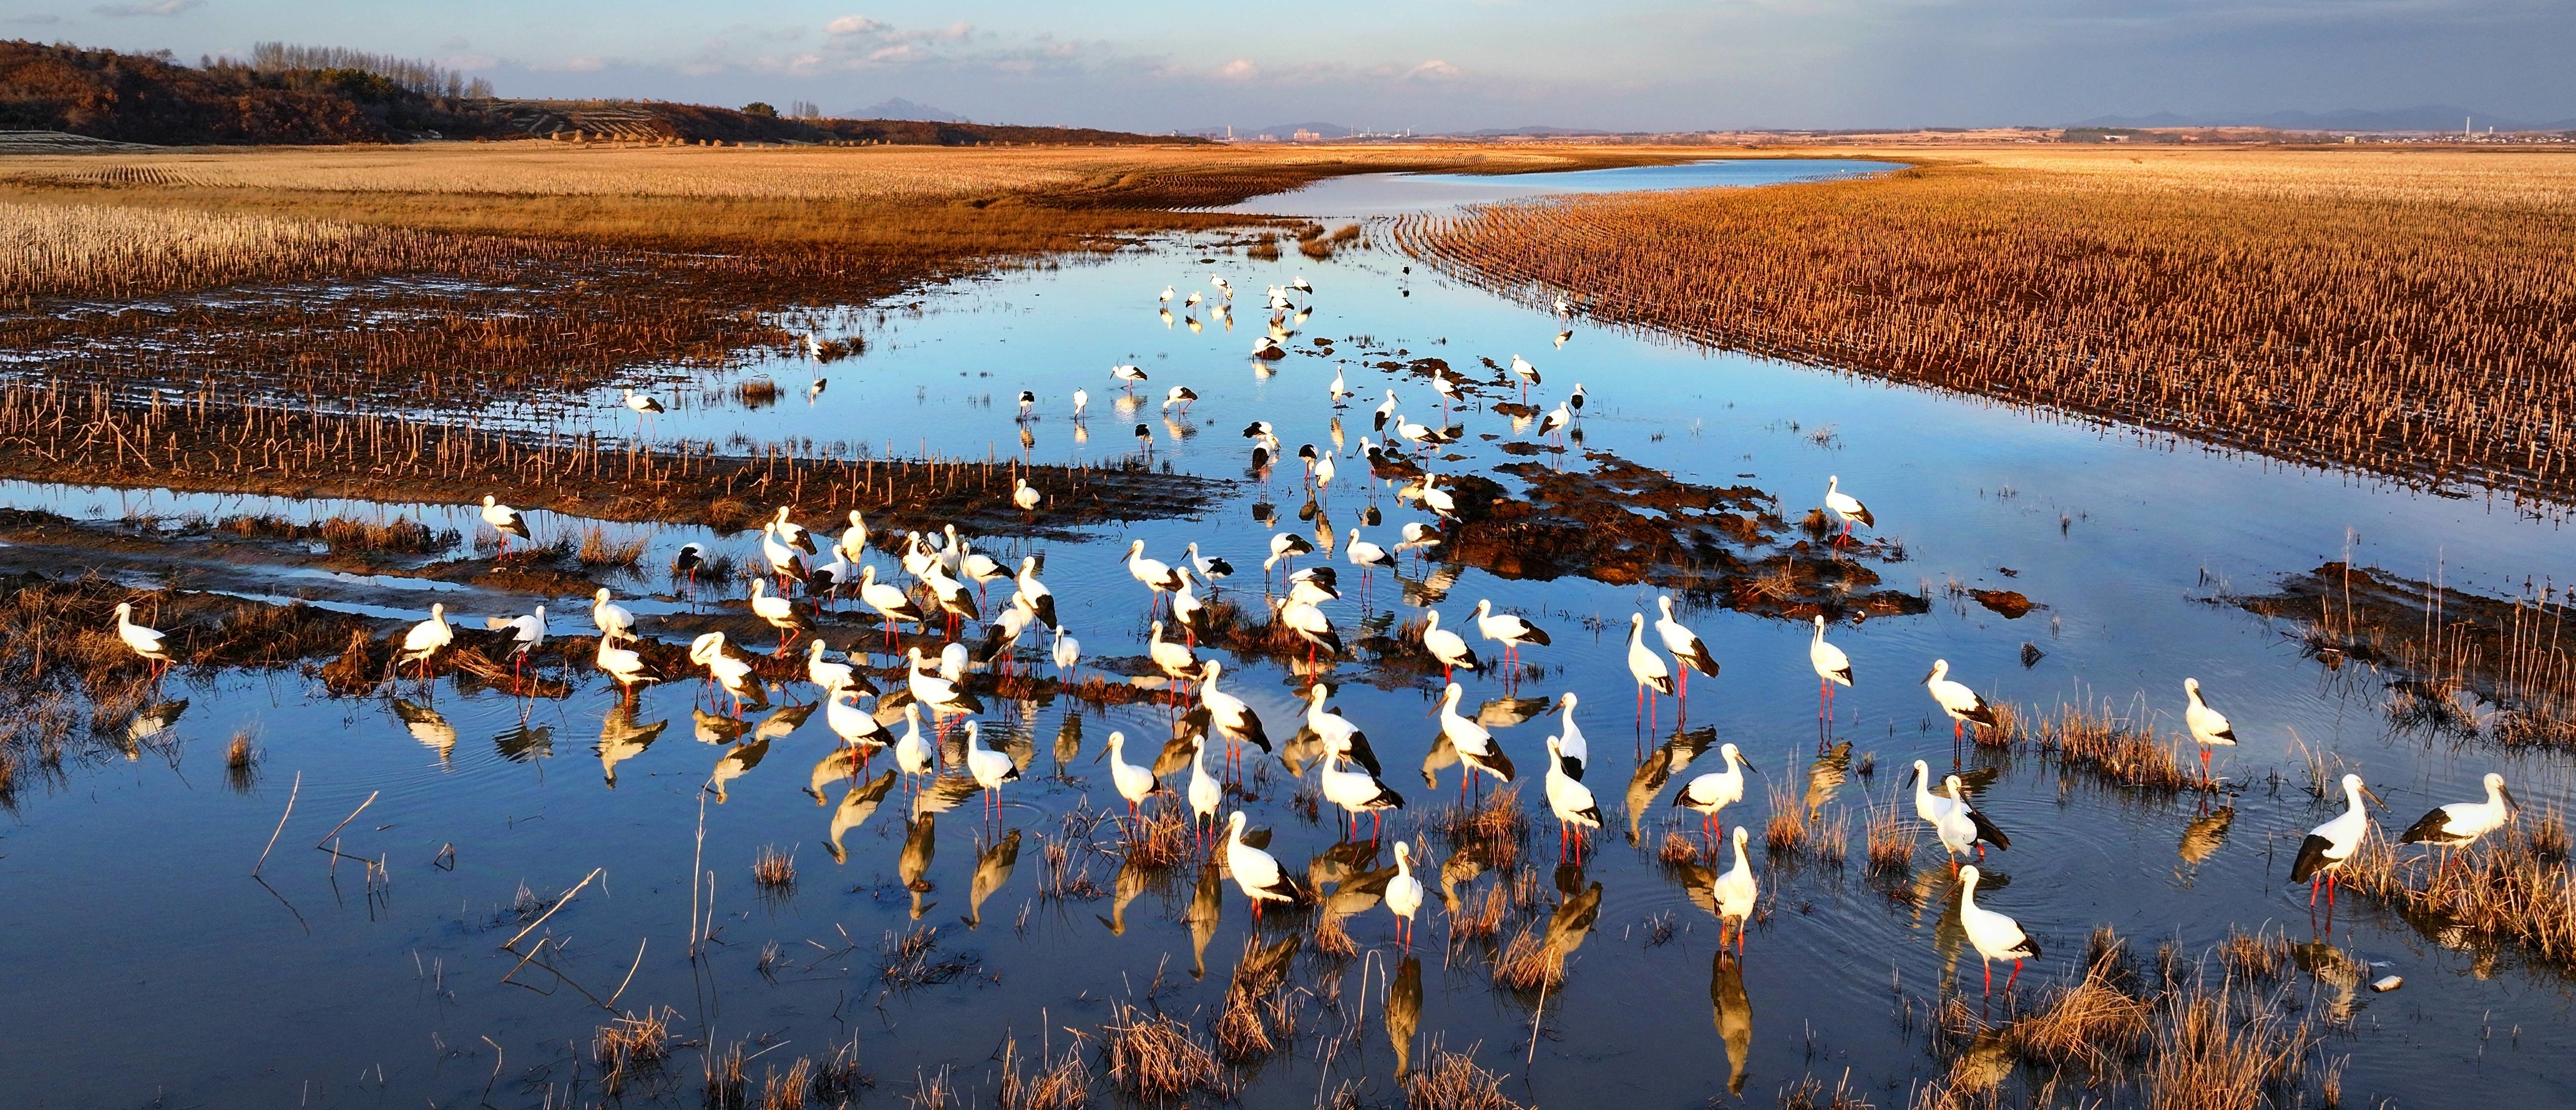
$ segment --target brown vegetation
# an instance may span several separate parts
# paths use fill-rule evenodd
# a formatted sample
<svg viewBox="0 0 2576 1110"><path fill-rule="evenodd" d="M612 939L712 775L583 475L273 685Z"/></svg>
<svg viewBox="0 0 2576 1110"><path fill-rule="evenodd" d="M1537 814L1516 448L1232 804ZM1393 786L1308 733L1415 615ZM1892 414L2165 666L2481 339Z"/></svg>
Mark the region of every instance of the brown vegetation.
<svg viewBox="0 0 2576 1110"><path fill-rule="evenodd" d="M1100 1030L1110 1083L1119 1091L1133 1099L1159 1101L1223 1091L1218 1065L1214 1054L1183 1023L1166 1014L1146 1012L1129 1003L1120 1005Z"/></svg>
<svg viewBox="0 0 2576 1110"><path fill-rule="evenodd" d="M1501 1077L1476 1065L1470 1054L1445 1050L1436 1039L1427 1050L1423 1065L1402 1078L1406 1110L1522 1110L1521 1106L1503 1094Z"/></svg>
<svg viewBox="0 0 2576 1110"><path fill-rule="evenodd" d="M2385 900L2427 935L2458 940L2467 935L2489 945L2505 940L2519 940L2535 958L2563 969L2576 970L2576 876L2564 855L2565 831L2556 814L2525 815L2517 823L2466 849L2421 851L2395 845L2374 831L2339 875L2347 887Z"/></svg>
<svg viewBox="0 0 2576 1110"><path fill-rule="evenodd" d="M339 414L304 408L223 407L206 394L187 404L124 405L103 389L19 383L0 387L0 476L120 486L456 502L460 490L492 494L522 509L543 508L608 520L677 520L730 529L746 526L774 504L790 504L827 519L854 507L892 523L921 527L947 521L1025 525L1030 516L1009 505L1014 479L1023 476L1050 494L1038 519L1051 524L1170 515L1196 510L1216 484L1210 480L1109 468L1022 465L1011 460L908 460L810 452L802 446L772 446L752 455L719 455L714 444L622 451L614 441L536 437L396 415Z"/></svg>
<svg viewBox="0 0 2576 1110"><path fill-rule="evenodd" d="M1690 483L1605 452L1585 451L1589 471L1562 471L1534 462L1511 463L1496 470L1524 483L1519 496L1509 496L1500 484L1473 475L1448 478L1461 516L1441 554L1505 577L1549 579L1570 573L1613 583L1646 583L1683 592L1695 601L1802 619L1816 613L1917 613L1929 608L1920 596L1880 588L1881 576L1854 556L1892 561L1903 556L1880 542L1862 542L1829 552L1782 518L1778 497L1752 486L1718 487Z"/></svg>
<svg viewBox="0 0 2576 1110"><path fill-rule="evenodd" d="M2274 456L2439 484L2468 481L2562 502L2576 494L2566 399L2576 392L2576 244L2563 231L2576 202L2576 157L2466 153L2228 151L2160 151L2152 160L2108 151L1979 154L1871 180L1577 198L1489 207L1463 217L1408 220L1394 230L1406 250L1543 304L1565 290L1596 318L2008 400L2107 416Z"/></svg>
<svg viewBox="0 0 2576 1110"><path fill-rule="evenodd" d="M2550 584L2526 583L2518 597L2496 598L2466 594L2380 570L2333 561L2310 573L2288 577L2274 594L2230 599L2249 611L2289 621L2305 652L2337 671L2349 662L2372 667L2386 678L2390 722L2399 729L2459 740L2482 738L2508 746L2576 746L2576 637L2562 642L2561 628L2576 594Z"/></svg>

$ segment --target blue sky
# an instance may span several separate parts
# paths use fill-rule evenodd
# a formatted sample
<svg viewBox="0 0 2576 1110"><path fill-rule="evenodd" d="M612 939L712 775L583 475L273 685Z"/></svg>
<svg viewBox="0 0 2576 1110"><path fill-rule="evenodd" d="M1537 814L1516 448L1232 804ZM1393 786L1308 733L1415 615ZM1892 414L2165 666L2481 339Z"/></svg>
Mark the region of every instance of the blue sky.
<svg viewBox="0 0 2576 1110"><path fill-rule="evenodd" d="M645 97L722 104L805 99L837 113L899 96L989 121L1160 129L1318 121L1387 128L1464 129L1538 124L1629 129L2055 124L2103 114L2216 114L2453 104L2535 122L2576 118L2576 2L2557 0L1556 0L1316 0L1286 4L843 3L687 4L659 0L394 4L341 0L0 0L0 36L199 55L243 52L255 41L279 39L433 58L491 79L504 95Z"/></svg>

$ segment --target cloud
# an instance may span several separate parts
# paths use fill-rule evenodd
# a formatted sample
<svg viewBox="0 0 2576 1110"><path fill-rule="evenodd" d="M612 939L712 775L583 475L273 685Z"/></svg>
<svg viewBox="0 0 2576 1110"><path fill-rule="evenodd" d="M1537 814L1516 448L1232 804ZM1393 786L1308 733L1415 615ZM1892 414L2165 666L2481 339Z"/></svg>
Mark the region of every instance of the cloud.
<svg viewBox="0 0 2576 1110"><path fill-rule="evenodd" d="M158 0L158 2L145 4L130 3L104 4L93 7L92 12L113 18L124 18L144 16L174 16L189 10L204 6L205 0Z"/></svg>
<svg viewBox="0 0 2576 1110"><path fill-rule="evenodd" d="M453 36L440 42L437 47L444 50L462 50L470 48L472 44L467 38L460 36Z"/></svg>
<svg viewBox="0 0 2576 1110"><path fill-rule="evenodd" d="M1462 70L1442 59L1429 59L1415 66L1404 75L1407 80L1418 80L1431 81L1451 79L1460 76Z"/></svg>
<svg viewBox="0 0 2576 1110"><path fill-rule="evenodd" d="M866 55L866 60L874 62L902 63L926 60L931 57L930 53L915 45L907 43L880 48Z"/></svg>
<svg viewBox="0 0 2576 1110"><path fill-rule="evenodd" d="M596 55L587 55L571 58L554 64L533 66L530 68L577 72L596 72L606 69L610 63L606 58Z"/></svg>
<svg viewBox="0 0 2576 1110"><path fill-rule="evenodd" d="M1247 58L1235 58L1217 69L1214 75L1222 79L1233 80L1249 80L1259 75L1259 68Z"/></svg>
<svg viewBox="0 0 2576 1110"><path fill-rule="evenodd" d="M888 29L888 24L874 19L857 15L847 15L832 20L825 25L826 33L837 36L869 35Z"/></svg>
<svg viewBox="0 0 2576 1110"><path fill-rule="evenodd" d="M501 61L494 55L477 53L444 56L439 60L439 64L449 69L461 71L476 71L495 69Z"/></svg>
<svg viewBox="0 0 2576 1110"><path fill-rule="evenodd" d="M16 15L8 17L5 22L13 24L40 25L51 24L60 22L60 17L52 14L35 13L31 14Z"/></svg>

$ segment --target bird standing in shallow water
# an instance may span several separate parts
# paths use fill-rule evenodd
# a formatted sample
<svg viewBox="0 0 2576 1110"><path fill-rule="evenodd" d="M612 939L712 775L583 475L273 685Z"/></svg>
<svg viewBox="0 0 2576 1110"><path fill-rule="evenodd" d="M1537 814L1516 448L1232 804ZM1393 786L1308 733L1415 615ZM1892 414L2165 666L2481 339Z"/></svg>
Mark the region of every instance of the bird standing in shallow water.
<svg viewBox="0 0 2576 1110"><path fill-rule="evenodd" d="M2444 804L2428 812L2401 835L2400 843L2426 843L2449 847L2466 846L2506 824L2519 807L2500 774L2489 772L2483 778L2486 801Z"/></svg>
<svg viewBox="0 0 2576 1110"><path fill-rule="evenodd" d="M1809 649L1810 663L1820 680L1819 720L1829 721L1832 716L1832 689L1834 685L1849 687L1853 684L1853 672L1849 658L1843 650L1825 640L1825 618L1820 614L1813 618L1814 633Z"/></svg>
<svg viewBox="0 0 2576 1110"><path fill-rule="evenodd" d="M2215 746L2235 746L2237 741L2228 717L2207 705L2196 678L2185 678L2187 702L2184 718L2187 728L2199 748L2204 784L2210 781L2210 747Z"/></svg>
<svg viewBox="0 0 2576 1110"><path fill-rule="evenodd" d="M1991 994L1991 960L2012 959L2014 968L2007 982L2007 995L2011 992L2023 959L2040 957L2042 948L2011 917L1977 906L1974 901L1974 892L1980 878L1980 871L1974 864L1960 869L1960 919L1963 930L1985 964L1985 990Z"/></svg>
<svg viewBox="0 0 2576 1110"><path fill-rule="evenodd" d="M2370 823L2365 802L2379 802L2359 775L2347 773L2340 780L2348 804L2345 812L2314 828L2299 847L2290 876L2293 883L2308 882L2311 886L2309 905L2314 908L2318 883L2324 883L2330 919L2334 901L2335 874L2358 850Z"/></svg>
<svg viewBox="0 0 2576 1110"><path fill-rule="evenodd" d="M1842 520L1843 526L1839 539L1848 539L1854 522L1874 528L1874 519L1866 506L1857 499L1838 491L1838 476L1829 476L1829 484L1824 506Z"/></svg>
<svg viewBox="0 0 2576 1110"><path fill-rule="evenodd" d="M1925 680L1927 690L1946 715L1954 721L1954 744L1962 737L1965 726L1971 723L1989 727L1998 726L1999 720L1991 707L1967 685L1949 680L1947 659L1937 659Z"/></svg>
<svg viewBox="0 0 2576 1110"><path fill-rule="evenodd" d="M1637 687L1637 716L1642 720L1648 716L1648 691L1653 690L1658 705L1660 696L1672 694L1674 687L1669 667L1644 641L1645 616L1632 613L1632 627L1627 656L1628 665Z"/></svg>

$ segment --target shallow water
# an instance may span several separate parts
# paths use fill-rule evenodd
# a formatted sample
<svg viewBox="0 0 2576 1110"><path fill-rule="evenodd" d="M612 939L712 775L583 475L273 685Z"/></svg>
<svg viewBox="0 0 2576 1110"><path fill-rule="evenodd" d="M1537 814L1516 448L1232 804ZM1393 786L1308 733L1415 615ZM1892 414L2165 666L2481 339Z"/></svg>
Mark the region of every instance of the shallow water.
<svg viewBox="0 0 2576 1110"><path fill-rule="evenodd" d="M1858 159L1714 159L1668 165L1541 173L1486 175L1443 173L1376 173L1327 178L1295 191L1250 199L1219 211L1259 214L1291 213L1318 219L1357 218L1446 209L1549 195L1759 185L1874 174L1903 168L1902 164Z"/></svg>
<svg viewBox="0 0 2576 1110"><path fill-rule="evenodd" d="M1357 394L1339 414L1353 449L1388 385L1426 423L1438 408L1423 382L1368 368L1381 357L1537 362L1541 408L1586 385L1583 444L1705 483L1768 488L1794 519L1839 475L1911 557L1881 568L1894 588L1931 590L1933 611L1834 627L1859 672L1833 727L1879 767L1831 795L1854 839L1848 870L1757 862L1768 903L1740 970L1753 1031L1740 1098L1763 1106L1800 1075L1851 1076L1888 1106L1936 1068L1897 1010L1955 980L1976 999L1978 966L1936 927L1946 891L1930 836L1916 859L1921 912L1860 874L1860 807L1898 791L1907 762L1953 758L1919 678L1935 656L1991 699L2037 707L2102 700L2178 731L2182 678L2199 676L2245 740L2220 765L2244 790L2225 842L2195 865L2175 851L2195 807L2074 782L2029 759L2007 765L1980 802L2016 845L1987 862L2009 881L1980 900L2019 919L2048 949L2024 979L2070 976L2095 925L2196 955L2236 926L2314 935L2304 893L2285 883L2290 851L2326 813L2294 785L2300 742L2358 763L2401 824L2500 765L2533 811L2576 805L2564 756L2505 757L2389 735L2374 683L2327 676L2275 627L2211 598L2344 557L2486 593L2576 573L2562 527L2501 504L2421 493L1804 367L1657 343L1539 315L1372 251L1256 263L1209 237L959 284L904 308L830 312L826 327L864 330L868 354L824 367L783 359L709 382L644 431L659 438L780 440L1072 461L1127 457L1144 422L1157 466L1243 480L1206 518L1099 530L1082 544L988 537L993 549L1044 551L1064 621L1094 657L1143 654L1144 595L1115 560L1131 535L1168 560L1189 540L1237 565L1228 592L1258 593L1264 498L1300 533L1294 459L1264 486L1243 476L1246 422L1270 419L1287 445L1330 443L1327 385L1338 365ZM616 698L581 667L575 697L537 705L446 684L353 702L294 674L172 678L188 706L164 741L25 789L0 841L0 949L11 956L0 1007L26 1015L0 1081L29 1105L542 1105L597 1096L579 1059L632 964L617 1010L672 1006L687 1038L771 1048L750 1073L854 1039L883 1100L948 1067L962 1095L984 1100L1002 1038L1060 1048L1132 1000L1207 1027L1249 931L1247 906L1232 885L1195 980L1187 871L1111 916L1114 901L1042 898L1043 844L1078 805L1115 806L1098 752L1112 729L1159 746L1170 719L1148 705L1084 713L1081 750L1055 774L1067 703L990 706L987 733L1035 741L1029 782L1006 789L1003 826L1023 832L1017 869L976 907L977 803L940 815L920 920L981 970L949 984L890 992L875 975L879 940L915 925L898 873L901 796L846 836L847 864L823 849L833 811L803 791L833 739L819 720L776 740L719 804L701 789L727 748L694 737L688 683L645 693L634 723L670 722L645 750L597 750ZM1625 844L1622 790L1647 739L1615 718L1631 694L1619 633L1653 592L1580 580L1508 581L1466 570L1438 606L1453 627L1484 597L1556 634L1526 695L1578 692L1609 832L1581 877L1604 887L1599 923L1533 1025L1531 1001L1493 987L1481 944L1445 951L1436 897L1417 938L1426 996L1413 1061L1435 1036L1509 1076L1507 1093L1546 1105L1694 1106L1728 1094L1730 1063L1710 1006L1715 924L1652 860L1672 788L1645 807L1643 846ZM2440 1105L2466 1073L2503 1098L2546 1096L2576 1032L2563 979L2429 941L2387 914L2347 899L2331 939L2407 978L2400 993L2355 999L2345 1091ZM1693 687L1687 724L1741 745L1765 773L1727 820L1761 829L1769 784L1799 787L1818 732L1806 627L1722 610L1685 613L1726 669ZM1293 982L1342 1002L1307 1009L1296 1051L1239 1075L1247 1106L1304 1106L1342 1086L1391 1102L1395 1062L1378 1012L1394 960L1392 917L1373 909L1348 925L1369 956L1337 966L1302 955ZM1409 838L1457 787L1454 768L1423 788L1434 687L1379 689L1344 662L1333 702L1369 732L1408 808L1388 829ZM8 501L81 515L253 511L422 513L420 506L304 506L14 486ZM1292 347L1329 335L1341 353L1254 363L1263 287L1303 274L1317 289ZM1287 772L1274 761L1250 815L1292 872L1338 837L1292 811ZM1273 665L1228 660L1225 683L1286 736L1303 682ZM525 923L505 910L521 887L547 897L603 873L538 931L561 978L498 948ZM1414 513L1349 458L1323 506L1344 536L1364 505L1385 510L1384 541ZM1475 400L1449 472L1489 470L1523 434ZM1236 322L1157 315L1161 287L1206 291L1211 270L1232 278ZM711 872L718 941L701 962L686 957L693 868ZM790 897L757 895L749 871L761 846L793 847L801 877ZM1335 623L1420 611L1348 572ZM2014 621L1944 595L1947 582L2020 590L2045 607ZM226 787L221 746L248 727L268 752L246 792ZM336 839L347 856L385 860L391 885L371 897L361 867L313 846L373 793ZM1532 777L1552 717L1497 732ZM1544 904L1557 898L1538 786L1526 785ZM775 407L743 408L723 386L763 375L784 387ZM1106 368L1131 361L1152 374L1131 413ZM575 421L635 430L610 390ZM671 1100L695 1102L698 1055L681 1051ZM705 532L653 528L654 562ZM1166 423L1160 393L1178 383L1201 397ZM247 874L296 795L259 882ZM1013 421L1019 389L1039 393L1035 422ZM792 961L761 973L759 950L774 939ZM1327 1055L1316 1040L1357 1024L1359 1036ZM1089 878L1114 889L1114 861L1091 860ZM1469 678L1471 705L1500 688Z"/></svg>

